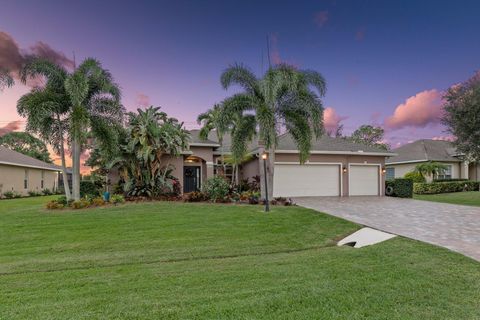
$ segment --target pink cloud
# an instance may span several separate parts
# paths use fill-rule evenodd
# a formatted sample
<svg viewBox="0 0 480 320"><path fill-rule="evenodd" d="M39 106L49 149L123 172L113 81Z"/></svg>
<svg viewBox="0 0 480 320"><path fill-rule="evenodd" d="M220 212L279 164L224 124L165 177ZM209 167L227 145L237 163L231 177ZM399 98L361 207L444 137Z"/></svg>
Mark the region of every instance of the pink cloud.
<svg viewBox="0 0 480 320"><path fill-rule="evenodd" d="M455 137L451 135L446 135L448 136L435 136L430 139L435 140L448 141L452 142L456 140L456 138Z"/></svg>
<svg viewBox="0 0 480 320"><path fill-rule="evenodd" d="M9 122L8 124L2 127L0 127L0 136L2 136L10 132L19 130L21 127L21 122L20 120L16 120L16 121Z"/></svg>
<svg viewBox="0 0 480 320"><path fill-rule="evenodd" d="M324 111L324 116L323 114L325 131L328 133L334 133L338 128L340 124L340 122L348 118L349 117L343 116L339 116L333 108L329 107L327 107Z"/></svg>
<svg viewBox="0 0 480 320"><path fill-rule="evenodd" d="M435 89L420 92L414 96L410 97L403 103L397 106L392 116L388 117L385 121L385 127L388 129L395 130L407 127L425 127L430 124L436 124L440 123L443 114L441 93Z"/></svg>
<svg viewBox="0 0 480 320"><path fill-rule="evenodd" d="M143 93L137 93L136 100L136 105L140 107L147 107L151 105L150 97L147 95Z"/></svg>
<svg viewBox="0 0 480 320"><path fill-rule="evenodd" d="M328 10L325 10L317 12L314 15L314 21L317 26L321 28L328 22L329 18L329 12Z"/></svg>

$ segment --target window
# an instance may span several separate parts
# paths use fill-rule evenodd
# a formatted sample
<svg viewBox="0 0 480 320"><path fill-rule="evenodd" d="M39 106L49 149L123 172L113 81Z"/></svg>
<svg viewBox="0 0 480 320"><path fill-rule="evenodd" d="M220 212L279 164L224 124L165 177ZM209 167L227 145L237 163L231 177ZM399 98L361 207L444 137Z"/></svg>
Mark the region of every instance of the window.
<svg viewBox="0 0 480 320"><path fill-rule="evenodd" d="M44 187L44 182L45 172L43 169L41 172L41 189L45 188Z"/></svg>
<svg viewBox="0 0 480 320"><path fill-rule="evenodd" d="M217 162L215 166L214 167L214 175L220 175L223 173L223 175L227 180L232 181L233 175L233 169L232 165L228 164L225 165L225 172L222 171L224 171L224 168L220 159L217 159Z"/></svg>
<svg viewBox="0 0 480 320"><path fill-rule="evenodd" d="M28 180L29 174L28 169L25 169L24 174L24 189L28 189Z"/></svg>
<svg viewBox="0 0 480 320"><path fill-rule="evenodd" d="M391 180L395 178L395 168L389 167L390 168L386 168L386 180Z"/></svg>
<svg viewBox="0 0 480 320"><path fill-rule="evenodd" d="M447 165L447 168L443 170L440 170L436 178L436 179L440 180L445 179L452 179L452 165Z"/></svg>

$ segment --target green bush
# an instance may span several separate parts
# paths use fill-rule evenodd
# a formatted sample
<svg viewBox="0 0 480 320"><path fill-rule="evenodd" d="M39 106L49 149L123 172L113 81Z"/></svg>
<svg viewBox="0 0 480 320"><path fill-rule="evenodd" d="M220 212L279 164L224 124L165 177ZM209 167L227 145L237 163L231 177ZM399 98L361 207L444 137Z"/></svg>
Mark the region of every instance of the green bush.
<svg viewBox="0 0 480 320"><path fill-rule="evenodd" d="M385 193L388 197L389 196L404 198L412 198L413 194L413 181L410 179L401 178L397 178L395 179L386 181L386 188Z"/></svg>
<svg viewBox="0 0 480 320"><path fill-rule="evenodd" d="M425 177L423 175L418 172L409 172L404 175L405 180L406 179L409 179L413 181L413 183L425 183L426 181Z"/></svg>
<svg viewBox="0 0 480 320"><path fill-rule="evenodd" d="M433 194L446 193L468 191L479 191L479 182L474 181L470 181L453 181L443 182L421 183L415 183L412 191L416 194Z"/></svg>
<svg viewBox="0 0 480 320"><path fill-rule="evenodd" d="M464 181L469 181L468 179L464 179L457 178L453 179L433 179L433 182L447 182Z"/></svg>
<svg viewBox="0 0 480 320"><path fill-rule="evenodd" d="M71 205L73 209L80 209L88 207L90 205L90 201L83 199L77 201L73 201Z"/></svg>
<svg viewBox="0 0 480 320"><path fill-rule="evenodd" d="M29 196L33 196L31 197L35 196L38 196L43 195L41 193L34 191L28 191Z"/></svg>
<svg viewBox="0 0 480 320"><path fill-rule="evenodd" d="M203 193L205 193L209 200L214 202L221 201L225 200L229 193L230 187L228 182L222 177L217 176L211 178L206 181L203 187Z"/></svg>
<svg viewBox="0 0 480 320"><path fill-rule="evenodd" d="M114 204L115 205L120 203L124 203L125 201L125 199L123 195L115 194L110 197L110 202Z"/></svg>
<svg viewBox="0 0 480 320"><path fill-rule="evenodd" d="M19 193L15 191L7 191L3 193L3 196L8 199L19 198L23 196Z"/></svg>
<svg viewBox="0 0 480 320"><path fill-rule="evenodd" d="M101 194L100 190L101 186L98 185L94 182L87 180L82 180L84 181L80 181L80 193L81 197L89 196L90 197L94 198L100 196Z"/></svg>
<svg viewBox="0 0 480 320"><path fill-rule="evenodd" d="M54 200L47 202L46 207L46 208L51 210L58 209L62 209L66 206L63 204L58 202L58 200Z"/></svg>

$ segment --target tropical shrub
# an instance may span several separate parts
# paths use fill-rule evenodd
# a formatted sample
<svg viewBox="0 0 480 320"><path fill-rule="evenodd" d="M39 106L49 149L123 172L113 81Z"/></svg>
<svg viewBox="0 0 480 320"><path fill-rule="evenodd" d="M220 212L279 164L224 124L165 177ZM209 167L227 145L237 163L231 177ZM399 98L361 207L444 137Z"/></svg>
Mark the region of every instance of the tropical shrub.
<svg viewBox="0 0 480 320"><path fill-rule="evenodd" d="M7 191L3 193L3 196L8 199L19 198L23 196L19 193L15 191Z"/></svg>
<svg viewBox="0 0 480 320"><path fill-rule="evenodd" d="M81 200L74 201L72 202L71 207L74 209L82 209L88 207L90 205L90 201L89 201L85 199L79 199Z"/></svg>
<svg viewBox="0 0 480 320"><path fill-rule="evenodd" d="M214 202L221 201L225 200L229 193L229 184L225 178L218 176L210 178L206 181L203 187L203 193L205 193L209 200Z"/></svg>
<svg viewBox="0 0 480 320"><path fill-rule="evenodd" d="M54 200L47 202L46 207L46 208L51 210L58 209L62 209L66 206L64 204L60 203L56 200Z"/></svg>
<svg viewBox="0 0 480 320"><path fill-rule="evenodd" d="M385 194L388 196L404 198L412 198L413 194L413 181L410 179L401 178L397 178L395 179L386 181L386 185Z"/></svg>
<svg viewBox="0 0 480 320"><path fill-rule="evenodd" d="M33 196L38 196L42 195L42 193L34 191L28 191L29 196L35 197Z"/></svg>
<svg viewBox="0 0 480 320"><path fill-rule="evenodd" d="M100 197L98 197L91 200L91 202L92 206L96 206L96 207L105 205L105 203L106 203L104 199Z"/></svg>
<svg viewBox="0 0 480 320"><path fill-rule="evenodd" d="M412 191L416 194L434 194L455 192L470 191L479 191L479 182L475 181L451 181L447 182L443 182L421 183L415 183Z"/></svg>
<svg viewBox="0 0 480 320"><path fill-rule="evenodd" d="M53 193L50 189L46 188L47 189L42 190L42 193L45 195L52 195Z"/></svg>
<svg viewBox="0 0 480 320"><path fill-rule="evenodd" d="M65 206L69 206L73 200L68 201L66 197L67 196L60 196L56 201L60 204L64 205Z"/></svg>
<svg viewBox="0 0 480 320"><path fill-rule="evenodd" d="M420 173L415 171L411 172L409 172L404 175L405 180L406 179L409 179L413 181L413 183L425 183L426 181L425 177Z"/></svg>
<svg viewBox="0 0 480 320"><path fill-rule="evenodd" d="M208 200L208 197L203 192L195 191L193 192L192 192L185 194L184 201L189 202L200 202Z"/></svg>
<svg viewBox="0 0 480 320"><path fill-rule="evenodd" d="M112 203L115 205L122 203L126 202L125 201L125 199L122 195L116 194L115 194L111 196L110 201Z"/></svg>
<svg viewBox="0 0 480 320"><path fill-rule="evenodd" d="M80 182L80 193L82 197L86 197L86 196L94 198L100 196L101 192L100 193L101 186L92 181L86 180L84 180Z"/></svg>

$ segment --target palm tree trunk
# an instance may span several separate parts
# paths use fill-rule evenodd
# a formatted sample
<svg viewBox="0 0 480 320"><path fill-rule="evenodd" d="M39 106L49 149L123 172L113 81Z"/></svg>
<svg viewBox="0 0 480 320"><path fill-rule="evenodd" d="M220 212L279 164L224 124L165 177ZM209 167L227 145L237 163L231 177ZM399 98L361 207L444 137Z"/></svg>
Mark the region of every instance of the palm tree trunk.
<svg viewBox="0 0 480 320"><path fill-rule="evenodd" d="M72 146L72 150L73 170L72 188L73 190L73 198L75 201L80 200L80 148L79 141L78 137L75 136L73 140Z"/></svg>
<svg viewBox="0 0 480 320"><path fill-rule="evenodd" d="M275 148L273 147L268 150L268 162L267 171L268 191L268 196L269 200L273 200L273 192L274 174L275 154Z"/></svg>
<svg viewBox="0 0 480 320"><path fill-rule="evenodd" d="M71 196L70 187L68 181L68 176L66 168L65 151L63 137L60 146L61 165L62 169L62 173L64 189L65 195L68 202L71 198Z"/></svg>

